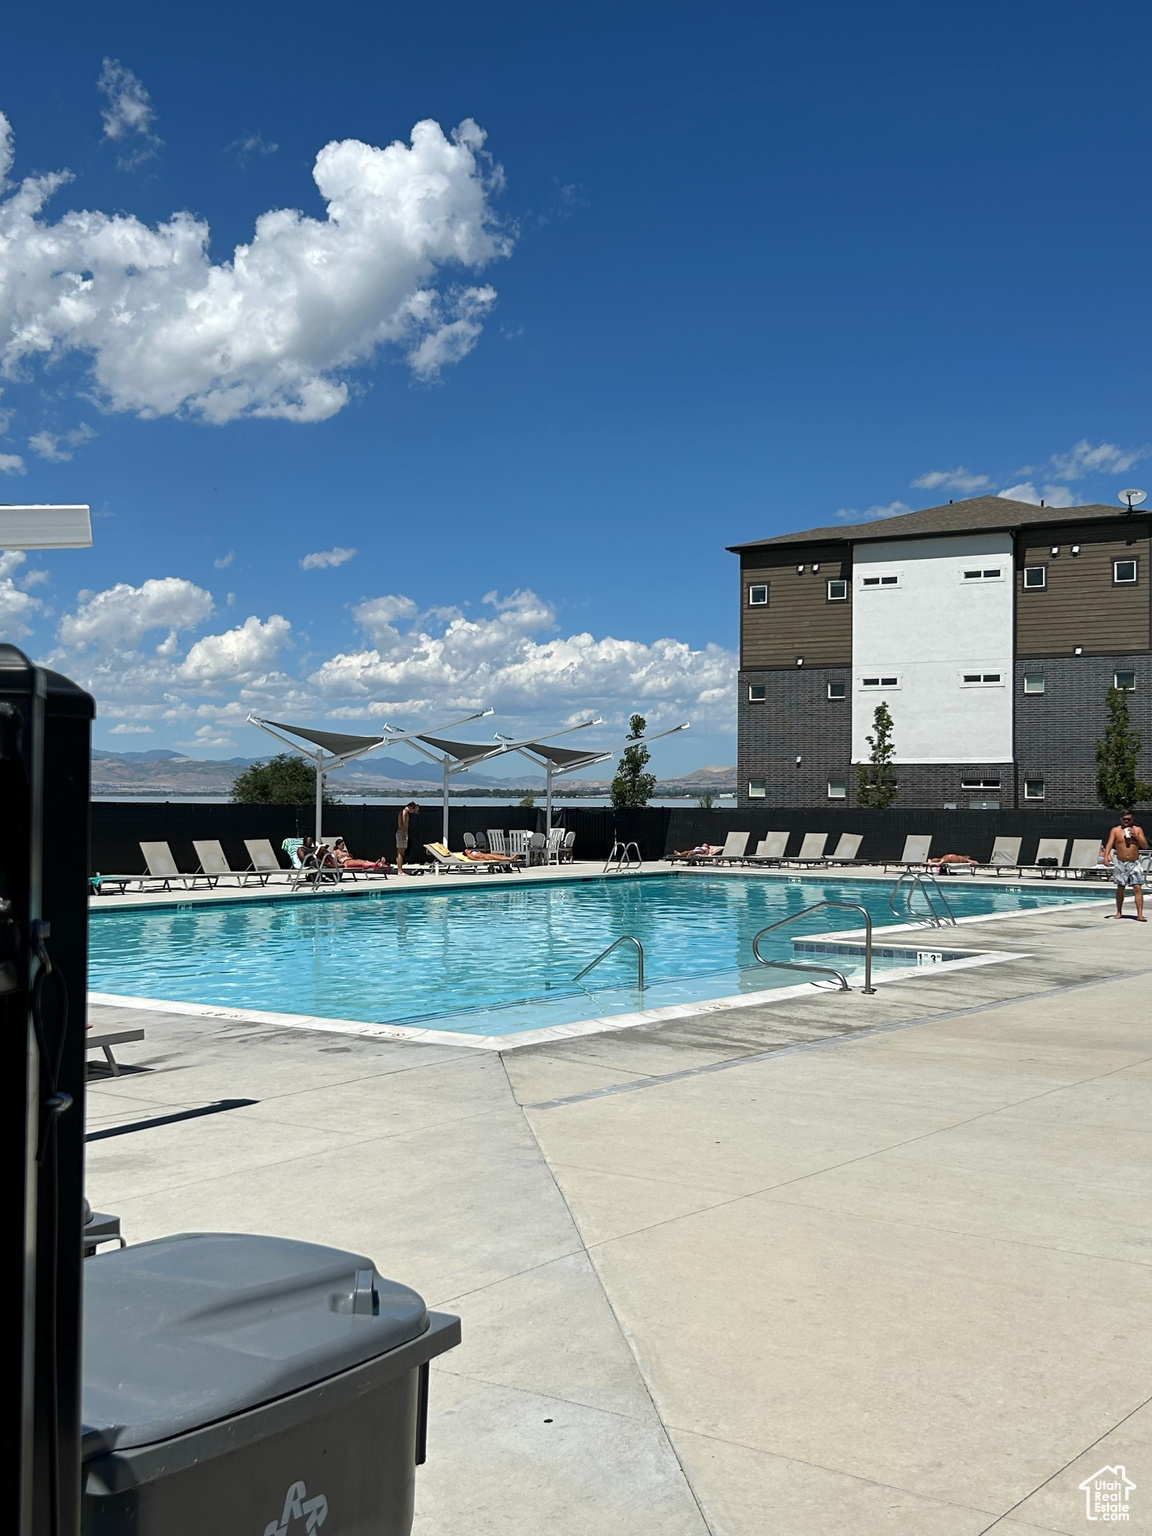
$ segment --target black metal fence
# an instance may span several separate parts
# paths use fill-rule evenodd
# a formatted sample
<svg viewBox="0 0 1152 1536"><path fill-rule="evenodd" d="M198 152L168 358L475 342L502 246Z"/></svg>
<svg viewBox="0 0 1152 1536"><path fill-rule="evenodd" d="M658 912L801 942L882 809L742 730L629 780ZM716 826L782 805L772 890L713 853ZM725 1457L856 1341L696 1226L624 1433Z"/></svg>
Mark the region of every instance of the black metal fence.
<svg viewBox="0 0 1152 1536"><path fill-rule="evenodd" d="M1021 859L1032 861L1040 837L1103 838L1119 817L1116 812L1017 810L983 811L829 809L825 810L721 809L652 807L640 810L564 806L555 810L554 820L576 832L576 858L603 860L615 838L636 842L645 862L703 842L722 843L730 829L751 833L750 847L772 830L789 832L788 854L798 852L804 833L827 831L831 848L841 832L863 833L862 857L878 860L898 858L909 833L931 834L933 853L954 852L986 860L997 835L1022 836ZM145 870L140 841L168 841L179 868L190 873L197 868L193 839L218 839L234 869L249 864L244 838L267 838L278 851L283 838L304 835L314 827L314 807L168 802L95 802L92 807L91 869L105 873L137 873ZM344 837L355 857L394 857L398 804L336 805L325 811L325 832ZM459 850L465 832L544 828L543 808L455 806L450 807L449 845ZM440 840L441 804L423 803L410 835L410 857L422 860L424 842Z"/></svg>

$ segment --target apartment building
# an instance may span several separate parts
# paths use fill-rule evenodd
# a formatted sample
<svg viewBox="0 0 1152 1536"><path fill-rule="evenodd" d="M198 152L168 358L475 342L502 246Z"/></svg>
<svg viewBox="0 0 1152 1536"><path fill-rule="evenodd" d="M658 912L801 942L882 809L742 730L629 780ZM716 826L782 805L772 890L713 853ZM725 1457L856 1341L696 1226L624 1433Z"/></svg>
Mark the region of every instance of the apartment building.
<svg viewBox="0 0 1152 1536"><path fill-rule="evenodd" d="M741 804L798 807L855 803L857 764L867 760L875 707L884 700L893 718L900 805L922 807L1095 807L1095 745L1105 726L1105 693L1112 683L1129 691L1132 719L1145 736L1142 776L1152 780L1152 596L1149 516L1102 504L1056 509L985 495L866 524L819 528L729 547L740 559L740 645L738 759Z"/></svg>

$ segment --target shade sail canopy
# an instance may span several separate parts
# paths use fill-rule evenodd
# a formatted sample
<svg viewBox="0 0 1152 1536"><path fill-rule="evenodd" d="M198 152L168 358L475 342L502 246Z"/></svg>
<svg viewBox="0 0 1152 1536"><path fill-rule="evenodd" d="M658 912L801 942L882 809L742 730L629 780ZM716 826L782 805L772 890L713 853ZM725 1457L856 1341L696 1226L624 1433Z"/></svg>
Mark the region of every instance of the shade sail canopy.
<svg viewBox="0 0 1152 1536"><path fill-rule="evenodd" d="M266 723L300 737L338 756L365 752L383 743L386 738L379 736L363 736L321 731L269 719Z"/></svg>
<svg viewBox="0 0 1152 1536"><path fill-rule="evenodd" d="M557 769L568 769L584 764L590 764L601 761L612 753L601 750L597 751L581 750L556 746L549 743L527 742L518 749L525 753L532 753L550 763Z"/></svg>
<svg viewBox="0 0 1152 1536"><path fill-rule="evenodd" d="M477 761L486 757L497 755L505 749L501 745L494 746L490 743L483 744L454 741L429 735L421 734L414 738L423 742L457 762L462 763Z"/></svg>

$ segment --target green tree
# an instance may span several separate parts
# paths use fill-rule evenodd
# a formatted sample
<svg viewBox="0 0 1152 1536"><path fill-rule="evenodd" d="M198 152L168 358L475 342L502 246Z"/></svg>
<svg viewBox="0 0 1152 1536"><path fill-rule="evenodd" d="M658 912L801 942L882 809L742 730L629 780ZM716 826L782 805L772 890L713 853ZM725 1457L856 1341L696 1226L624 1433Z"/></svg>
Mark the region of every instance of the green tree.
<svg viewBox="0 0 1152 1536"><path fill-rule="evenodd" d="M254 765L237 775L232 786L232 801L237 803L309 805L315 801L315 770L301 757L291 753L274 755L267 763ZM339 798L324 789L323 802L329 806L339 803Z"/></svg>
<svg viewBox="0 0 1152 1536"><path fill-rule="evenodd" d="M698 801L699 808L709 810L714 808L716 798L714 792L710 789L705 789L701 794Z"/></svg>
<svg viewBox="0 0 1152 1536"><path fill-rule="evenodd" d="M625 749L611 784L611 804L616 809L645 807L656 788L656 776L644 771L650 759L650 751L641 741L647 723L644 717L634 713L629 722L629 740L634 743Z"/></svg>
<svg viewBox="0 0 1152 1536"><path fill-rule="evenodd" d="M525 808L531 808L535 807L536 801L535 794L529 791L524 794L519 802L520 807Z"/></svg>
<svg viewBox="0 0 1152 1536"><path fill-rule="evenodd" d="M1123 809L1152 799L1152 786L1138 777L1138 759L1142 746L1142 733L1130 723L1127 691L1110 686L1106 694L1107 722L1104 734L1096 743L1097 779L1097 796L1102 806L1114 809Z"/></svg>
<svg viewBox="0 0 1152 1536"><path fill-rule="evenodd" d="M873 723L874 734L865 737L871 750L867 763L858 764L857 805L864 808L886 809L892 805L899 793L892 761L896 749L892 739L894 723L885 701L875 708Z"/></svg>

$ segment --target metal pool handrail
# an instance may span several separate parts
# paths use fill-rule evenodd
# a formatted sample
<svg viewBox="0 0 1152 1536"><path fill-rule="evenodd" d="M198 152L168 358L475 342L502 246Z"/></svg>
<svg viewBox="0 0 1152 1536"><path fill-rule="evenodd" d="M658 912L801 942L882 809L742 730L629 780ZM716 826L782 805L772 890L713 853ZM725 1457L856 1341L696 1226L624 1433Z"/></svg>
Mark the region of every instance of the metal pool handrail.
<svg viewBox="0 0 1152 1536"><path fill-rule="evenodd" d="M578 982L620 945L626 942L634 944L637 951L638 973L638 986L641 991L645 988L644 969L645 962L643 945L638 939L631 935L623 935L616 940L573 978L573 982Z"/></svg>
<svg viewBox="0 0 1152 1536"><path fill-rule="evenodd" d="M906 897L907 915L913 918L912 898L918 888L924 896L931 925L938 927L944 926L944 920L934 906L932 896L933 891L940 898L950 926L957 926L957 920L943 891L934 875L913 871L903 871L894 885L889 897L889 905L894 915L901 916L896 905L896 900L905 880L911 881L911 888ZM931 881L931 890L927 883Z"/></svg>
<svg viewBox="0 0 1152 1536"><path fill-rule="evenodd" d="M605 862L603 873L610 872L609 866L616 860L615 867L611 872L623 872L625 868L638 870L642 868L642 859L637 842L633 841L626 842L614 838L612 848ZM630 856L631 850L635 850L635 861Z"/></svg>
<svg viewBox="0 0 1152 1536"><path fill-rule="evenodd" d="M865 949L865 982L862 992L871 996L876 991L872 984L872 919L866 908L859 904L825 900L802 909L761 929L754 937L752 943L753 954L759 963L766 966L813 972L835 976L841 984L841 990L847 991L852 990L844 975L834 968L779 960L767 959L760 954L759 941L766 933L822 908L833 908L859 911L864 919L866 932Z"/></svg>

